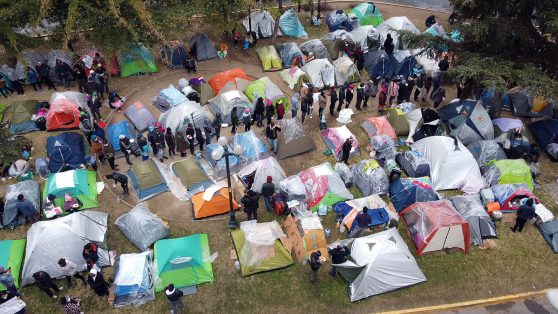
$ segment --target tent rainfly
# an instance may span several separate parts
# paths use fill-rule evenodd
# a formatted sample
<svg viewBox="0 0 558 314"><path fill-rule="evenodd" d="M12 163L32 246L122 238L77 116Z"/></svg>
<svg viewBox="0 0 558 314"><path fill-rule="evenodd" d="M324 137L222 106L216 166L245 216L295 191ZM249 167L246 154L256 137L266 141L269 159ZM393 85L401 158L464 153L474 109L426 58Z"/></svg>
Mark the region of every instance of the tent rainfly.
<svg viewBox="0 0 558 314"><path fill-rule="evenodd" d="M486 166L493 161L507 159L506 155L498 143L494 140L482 140L471 143L466 146L476 160L480 168Z"/></svg>
<svg viewBox="0 0 558 314"><path fill-rule="evenodd" d="M436 135L441 135L441 133L445 133L445 128L441 127L441 123L437 112L430 108L417 108L405 114L404 117L406 118L409 131L406 143L412 143L421 139L425 137ZM388 118L391 118L391 110L393 109L388 109Z"/></svg>
<svg viewBox="0 0 558 314"><path fill-rule="evenodd" d="M65 132L55 136L51 136L47 138L46 149L49 160L48 167L50 172L54 173L82 167L85 163L85 159L84 140L82 135L74 132Z"/></svg>
<svg viewBox="0 0 558 314"><path fill-rule="evenodd" d="M277 52L274 46L270 45L271 46L266 46L255 49L262 64L263 71L280 71L283 67L282 61Z"/></svg>
<svg viewBox="0 0 558 314"><path fill-rule="evenodd" d="M273 180L277 184L286 178L284 171L281 167L273 157L268 157L268 158L254 162L250 163L245 167L238 172L238 176L246 186L247 188L259 193L263 186L263 184L267 182L267 177L271 176Z"/></svg>
<svg viewBox="0 0 558 314"><path fill-rule="evenodd" d="M400 36L398 32L402 30L411 32L416 34L420 34L420 32L416 26L405 16L400 16L398 17L392 17L384 21L376 27L380 33L383 40L382 43L383 46L383 41L387 38L387 34L391 34L392 39L393 37L394 50L406 49L406 44L400 40Z"/></svg>
<svg viewBox="0 0 558 314"><path fill-rule="evenodd" d="M369 25L376 26L380 24L384 21L383 15L376 6L376 5L371 2L367 2L365 3L361 3L352 8L351 12L358 18L360 26Z"/></svg>
<svg viewBox="0 0 558 314"><path fill-rule="evenodd" d="M156 164L152 159L146 160L138 163L134 163L130 168L127 173L131 183L132 187L135 191L137 200L141 202L168 191L169 190L167 184Z"/></svg>
<svg viewBox="0 0 558 314"><path fill-rule="evenodd" d="M331 57L327 49L320 39L312 39L310 40L300 44L299 45L300 50L306 55L309 56L311 53L317 59L331 59Z"/></svg>
<svg viewBox="0 0 558 314"><path fill-rule="evenodd" d="M413 74L413 70L417 63L415 58L412 53L408 50L398 50L393 52L390 56L391 62L393 69L393 75L401 76L406 78L409 77Z"/></svg>
<svg viewBox="0 0 558 314"><path fill-rule="evenodd" d="M12 106L13 110L12 116L9 122L9 127L10 133L15 134L22 134L30 132L39 130L39 129L36 123L32 118L37 112L38 107L39 103L37 100L26 100L14 102ZM0 118L2 118L5 108L3 108Z"/></svg>
<svg viewBox="0 0 558 314"><path fill-rule="evenodd" d="M304 127L300 121L295 118L285 119L277 121L283 130L278 133L277 151L276 158L280 160L308 152L316 149L316 146L309 132Z"/></svg>
<svg viewBox="0 0 558 314"><path fill-rule="evenodd" d="M244 92L244 90L248 84L251 80L246 74L243 69L239 68L229 70L220 72L214 75L207 83L211 86L216 96L230 83L234 89Z"/></svg>
<svg viewBox="0 0 558 314"><path fill-rule="evenodd" d="M336 85L339 86L343 85L346 81L347 83L360 82L360 75L359 71L357 67L349 57L343 56L332 62L335 69L335 73Z"/></svg>
<svg viewBox="0 0 558 314"><path fill-rule="evenodd" d="M203 61L218 58L217 50L215 49L214 45L206 34L195 34L191 39L190 37L189 43L190 51L196 59L198 61Z"/></svg>
<svg viewBox="0 0 558 314"><path fill-rule="evenodd" d="M205 191L197 193L192 197L193 211L193 215L195 219L200 219L223 214L228 213L230 209L228 189L215 186L213 187L208 187ZM233 195L233 206L234 210L238 210L240 207Z"/></svg>
<svg viewBox="0 0 558 314"><path fill-rule="evenodd" d="M151 49L147 47L140 43L139 43L130 47L119 56L120 73L121 77L126 77L136 75L143 73L152 73L159 72Z"/></svg>
<svg viewBox="0 0 558 314"><path fill-rule="evenodd" d="M37 211L40 211L41 205L41 198L39 184L37 181L30 180L26 180L17 183L8 185L6 188L6 192L4 198L5 203L1 220L3 228L12 228L18 225L25 224L25 218L19 211L16 206L17 202L17 197L19 194L23 194L26 200L31 202ZM0 259L0 265L6 265L2 264Z"/></svg>
<svg viewBox="0 0 558 314"><path fill-rule="evenodd" d="M352 165L350 168L354 176L354 183L364 196L375 194L383 195L388 193L389 187L389 180L385 171L376 160L372 159L368 160L362 160L356 164Z"/></svg>
<svg viewBox="0 0 558 314"><path fill-rule="evenodd" d="M495 198L500 204L500 210L503 212L512 212L518 210L520 205L516 201L517 199L532 198L535 204L539 203L537 198L529 188L526 184L497 184L490 187L493 193Z"/></svg>
<svg viewBox="0 0 558 314"><path fill-rule="evenodd" d="M211 180L197 161L197 160L190 156L182 160L172 163L170 166L174 174L179 178L181 182L188 191L193 191L205 188L207 188L213 184Z"/></svg>
<svg viewBox="0 0 558 314"><path fill-rule="evenodd" d="M253 102L256 97L261 97L265 100L270 100L275 108L278 102L282 101L285 111L285 112L289 112L291 107L290 99L286 96L278 86L277 86L269 77L265 76L249 83L246 87L245 92L246 96Z"/></svg>
<svg viewBox="0 0 558 314"><path fill-rule="evenodd" d="M269 155L269 151L265 144L252 130L251 130L243 133L236 133L233 138L233 147L237 145L243 147L243 153L239 155L241 160L250 162L265 158Z"/></svg>
<svg viewBox="0 0 558 314"><path fill-rule="evenodd" d="M279 19L279 27L281 31L285 36L294 37L307 37L308 35L298 18L297 12L292 8L283 13Z"/></svg>
<svg viewBox="0 0 558 314"><path fill-rule="evenodd" d="M215 149L219 149L220 146L216 143L211 144L207 145L206 149L202 151L202 155L206 161L210 164L214 172L216 180L219 180L223 178L227 175L226 166L226 162L224 158L217 160L213 159L212 153ZM230 156L229 159L230 173L236 173L240 169L241 165L239 159L235 156ZM232 147L228 146L229 151L232 151Z"/></svg>
<svg viewBox="0 0 558 314"><path fill-rule="evenodd" d="M159 122L164 126L171 129L175 132L182 128L190 123L200 127L203 126L205 120L209 119L205 111L202 109L200 104L195 102L187 101L177 106L171 108L159 116Z"/></svg>
<svg viewBox="0 0 558 314"><path fill-rule="evenodd" d="M141 133L145 132L148 128L150 126L156 121L155 119L149 110L143 103L137 101L127 107L124 113L137 130Z"/></svg>
<svg viewBox="0 0 558 314"><path fill-rule="evenodd" d="M382 78L391 79L393 75L393 69L390 57L387 54L384 50L379 50L375 51L370 51L364 54L364 68L368 73L369 77L376 78Z"/></svg>
<svg viewBox="0 0 558 314"><path fill-rule="evenodd" d="M353 38L352 34L344 30L336 30L321 37L320 40L327 50L329 55L332 60L336 60L342 52L344 53L345 48L344 44L348 44L350 48L355 48L355 42Z"/></svg>
<svg viewBox="0 0 558 314"><path fill-rule="evenodd" d="M96 173L93 171L89 171L81 169L76 169L63 172L55 173L50 174L45 184L42 197L46 201L50 193L56 196L55 203L58 206L63 207L64 197L66 193L73 197L79 199L83 205L80 209L82 210L97 207L99 206L98 200L96 178Z"/></svg>
<svg viewBox="0 0 558 314"><path fill-rule="evenodd" d="M335 86L335 67L326 59L315 59L305 64L301 69L308 75L311 84L319 89L322 89L328 86L330 87Z"/></svg>
<svg viewBox="0 0 558 314"><path fill-rule="evenodd" d="M496 228L491 218L486 211L478 194L470 194L472 195L455 196L450 198L450 200L459 214L468 222L470 229L471 243L478 245L483 245L483 240L486 239L497 238Z"/></svg>
<svg viewBox="0 0 558 314"><path fill-rule="evenodd" d="M122 215L116 219L115 224L132 243L142 251L146 251L152 244L161 239L168 237L170 234L168 227L159 217L149 210L148 206L144 203L139 203L128 212Z"/></svg>
<svg viewBox="0 0 558 314"><path fill-rule="evenodd" d="M418 178L400 178L399 180L395 180L390 183L389 194L391 200L394 207L398 213L402 211L409 206L417 202L426 202L438 200L438 196L432 188L432 184L429 177L422 177Z"/></svg>
<svg viewBox="0 0 558 314"><path fill-rule="evenodd" d="M154 284L152 275L153 273L153 262L152 251L135 254L122 254L117 259L115 265L114 291L115 297L113 307L120 308L129 305L136 307L140 306L148 302L155 300Z"/></svg>
<svg viewBox="0 0 558 314"><path fill-rule="evenodd" d="M414 178L419 177L430 177L430 166L428 160L418 151L404 151L406 152L397 153L395 157L396 161L407 175Z"/></svg>
<svg viewBox="0 0 558 314"><path fill-rule="evenodd" d="M373 51L379 50L382 46L383 41L380 34L376 28L370 25L366 25L357 28L350 32L354 40L355 44L359 44L364 51L364 52Z"/></svg>
<svg viewBox="0 0 558 314"><path fill-rule="evenodd" d="M488 184L491 186L498 184L526 184L530 190L533 190L533 181L530 168L527 164L524 159L503 159L494 161L488 164L484 170L484 174L483 175Z"/></svg>
<svg viewBox="0 0 558 314"><path fill-rule="evenodd" d="M253 105L251 101L247 98L245 94L237 90L229 90L231 91L222 92L213 98L209 100L208 105L212 113L215 115L218 113L221 114L224 123L230 124L231 122L232 109L236 107L237 109L237 116L241 121L243 113L243 109L247 108L251 111L253 111Z"/></svg>

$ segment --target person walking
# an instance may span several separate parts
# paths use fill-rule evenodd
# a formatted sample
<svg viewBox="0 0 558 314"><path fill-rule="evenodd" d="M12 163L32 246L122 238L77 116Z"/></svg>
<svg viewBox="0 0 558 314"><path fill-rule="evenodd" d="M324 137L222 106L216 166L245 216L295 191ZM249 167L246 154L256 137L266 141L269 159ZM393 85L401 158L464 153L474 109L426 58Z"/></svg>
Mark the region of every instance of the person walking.
<svg viewBox="0 0 558 314"><path fill-rule="evenodd" d="M250 110L249 108L245 108L242 115L245 131L246 132L250 131L251 127L251 119Z"/></svg>
<svg viewBox="0 0 558 314"><path fill-rule="evenodd" d="M95 72L95 81L97 89L98 94L102 100L104 97L104 93L109 93L109 88L107 78L106 70L103 65L99 63L96 68L94 72Z"/></svg>
<svg viewBox="0 0 558 314"><path fill-rule="evenodd" d="M356 102L356 109L360 111L361 110L362 110L361 106L364 99L364 87L365 89L364 83L360 82L362 83L358 84L356 94L357 95Z"/></svg>
<svg viewBox="0 0 558 314"><path fill-rule="evenodd" d="M200 152L203 151L205 142L205 136L204 134L199 127L196 127L195 129L196 139L197 143L198 141Z"/></svg>
<svg viewBox="0 0 558 314"><path fill-rule="evenodd" d="M171 304L172 307L171 314L175 314L178 313L179 308L181 311L185 310L185 307L182 300L181 300L183 296L183 292L180 290L175 288L174 284L169 284L165 290L165 294L167 298Z"/></svg>
<svg viewBox="0 0 558 314"><path fill-rule="evenodd" d="M117 186L115 185L119 182L123 191L122 194L124 195L128 195L129 191L128 186L128 177L115 171L114 171L110 174L105 176L107 180L111 180L112 179L114 181L113 186L113 188Z"/></svg>
<svg viewBox="0 0 558 314"><path fill-rule="evenodd" d="M67 289L69 289L73 286L72 281L72 277L74 277L81 280L85 286L86 285L87 285L85 278L77 271L77 265L72 262L67 259L67 258L64 257L59 259L58 264L60 267L64 276L65 276L67 283Z"/></svg>
<svg viewBox="0 0 558 314"><path fill-rule="evenodd" d="M80 93L87 93L87 77L85 71L85 70L82 65L83 61L79 61L81 62L76 63L73 68L73 75L76 80L78 85L78 89Z"/></svg>
<svg viewBox="0 0 558 314"><path fill-rule="evenodd" d="M244 196L242 197L241 201L242 205L243 203L244 211L247 215L247 220L255 220L257 221L258 216L257 212L259 205L259 193L255 192L251 190L247 190Z"/></svg>
<svg viewBox="0 0 558 314"><path fill-rule="evenodd" d="M433 92L431 98L434 104L434 108L438 108L438 107L445 99L446 93L445 95L445 90L443 87L439 87L436 91Z"/></svg>
<svg viewBox="0 0 558 314"><path fill-rule="evenodd" d="M147 140L140 132L137 136L137 140L138 146L140 150L140 154L142 158L142 161L148 160L149 158L149 154L150 150L149 148L149 144Z"/></svg>
<svg viewBox="0 0 558 314"><path fill-rule="evenodd" d="M205 119L203 123L203 128L205 135L206 145L207 145L211 144L211 140L213 132L213 124L211 120L207 119Z"/></svg>
<svg viewBox="0 0 558 314"><path fill-rule="evenodd" d="M56 91L54 84L50 78L50 72L51 68L46 64L44 64L41 62L37 62L36 69L39 76L39 78L42 82L43 84L47 85L48 89L52 89Z"/></svg>
<svg viewBox="0 0 558 314"><path fill-rule="evenodd" d="M64 296L60 299L62 307L64 311L64 314L79 314L84 313L81 308L81 300L76 298L72 298L67 296Z"/></svg>
<svg viewBox="0 0 558 314"><path fill-rule="evenodd" d="M268 98L266 108L266 117L267 125L269 126L271 123L273 117L275 113L275 111L273 107L272 103Z"/></svg>
<svg viewBox="0 0 558 314"><path fill-rule="evenodd" d="M355 221L358 223L350 233L349 236L350 238L361 237L364 235L365 230L369 228L372 221L371 217L368 214L368 208L365 206L361 212L359 212L355 218Z"/></svg>
<svg viewBox="0 0 558 314"><path fill-rule="evenodd" d="M33 88L36 92L38 92L42 91L42 85L37 73L35 70L28 66L26 70L26 74L28 82Z"/></svg>
<svg viewBox="0 0 558 314"><path fill-rule="evenodd" d="M216 140L219 139L220 136L221 126L223 122L222 117L220 113L216 113L215 117L212 123L212 127L213 127L216 138Z"/></svg>
<svg viewBox="0 0 558 314"><path fill-rule="evenodd" d="M147 135L147 139L149 142L151 146L153 153L154 156L156 157L158 153L158 147L156 144L156 139L155 141L157 131L154 126L149 126L148 129Z"/></svg>
<svg viewBox="0 0 558 314"><path fill-rule="evenodd" d="M232 135L236 134L236 131L239 121L237 110L237 107L233 107L232 111L231 112L231 122L232 126L231 133ZM193 152L192 153L193 155Z"/></svg>
<svg viewBox="0 0 558 314"><path fill-rule="evenodd" d="M194 155L195 147L195 138L196 134L193 126L190 122L186 130L186 139L188 142L191 154ZM235 127L235 126L233 123L233 131ZM236 108L235 106L233 109L233 111L235 107Z"/></svg>
<svg viewBox="0 0 558 314"><path fill-rule="evenodd" d="M353 140L352 136L348 138L347 138L343 144L342 147L342 162L345 162L343 163L348 164L348 159L350 155L350 151L352 150Z"/></svg>
<svg viewBox="0 0 558 314"><path fill-rule="evenodd" d="M532 198L529 198L524 205L521 205L518 210L515 225L512 227L510 227L510 230L515 233L516 231L522 232L523 229L526 222L531 219L537 216L536 215L536 214L534 206L534 202Z"/></svg>
<svg viewBox="0 0 558 314"><path fill-rule="evenodd" d="M109 164L110 167L113 171L118 170L115 164L115 151L113 146L108 140L104 140L103 142L103 146L104 156L107 160Z"/></svg>
<svg viewBox="0 0 558 314"><path fill-rule="evenodd" d="M97 296L108 296L109 292L108 285L104 278L103 274L96 269L97 268L92 268L89 273L88 277L87 282L92 289L93 289Z"/></svg>
<svg viewBox="0 0 558 314"><path fill-rule="evenodd" d="M425 73L421 73L416 80L414 95L414 97L413 98L415 102L418 101L418 98L424 86L425 80Z"/></svg>
<svg viewBox="0 0 558 314"><path fill-rule="evenodd" d="M264 202L267 212L272 212L273 210L273 195L275 192L275 185L274 185L272 176L268 176L266 181L267 182L262 185L262 194L264 198Z"/></svg>
<svg viewBox="0 0 558 314"><path fill-rule="evenodd" d="M390 82L388 92L389 99L388 100L388 105L392 108L393 100L397 99L399 92L399 85L398 83L399 79L397 78L395 79L394 79Z"/></svg>
<svg viewBox="0 0 558 314"><path fill-rule="evenodd" d="M300 98L300 94L299 93L295 93L293 97L291 99L291 110L292 118L295 118L297 115Z"/></svg>
<svg viewBox="0 0 558 314"><path fill-rule="evenodd" d="M99 137L96 135L92 135L91 138L91 151L94 156L102 163L104 162L104 152L103 154L104 149L103 140Z"/></svg>
<svg viewBox="0 0 558 314"><path fill-rule="evenodd" d="M277 151L277 136L278 136L277 132L281 132L282 130L281 126L276 125L275 121L271 121L271 124L266 127L266 132L265 130L266 137L268 140L270 147L270 149L275 155Z"/></svg>
<svg viewBox="0 0 558 314"><path fill-rule="evenodd" d="M331 86L329 94L330 98L329 112L331 116L333 116L338 96L336 91L335 86Z"/></svg>
<svg viewBox="0 0 558 314"><path fill-rule="evenodd" d="M317 284L318 278L318 272L321 267L321 252L322 251L318 250L316 251L311 253L310 256L310 260L309 262L311 270L310 282L314 285Z"/></svg>
<svg viewBox="0 0 558 314"><path fill-rule="evenodd" d="M321 121L322 114L323 115L326 108L326 103L327 105L325 91L323 90L319 92L318 97L319 114L318 116Z"/></svg>
<svg viewBox="0 0 558 314"><path fill-rule="evenodd" d="M39 272L35 272L32 276L34 278L35 282L39 289L46 293L51 298L55 299L58 297L51 291L62 291L64 287L58 287L53 281L53 280L49 274L44 271L37 271Z"/></svg>
<svg viewBox="0 0 558 314"><path fill-rule="evenodd" d="M338 101L339 101L337 108L337 109L338 114L341 110L343 105L343 102L345 101L346 91L347 87L348 89L348 84L346 81L343 86L340 88L339 93L339 97Z"/></svg>
<svg viewBox="0 0 558 314"><path fill-rule="evenodd" d="M354 95L354 88L353 84L349 84L347 90L346 88L345 101L345 108L349 108L349 107Z"/></svg>
<svg viewBox="0 0 558 314"><path fill-rule="evenodd" d="M345 263L347 260L347 256L350 255L350 249L346 246L342 246L341 244L337 244L334 248L330 249L328 249L328 251L331 257L332 266L331 267L330 275L334 277L336 276L337 272L336 266L334 265L339 265Z"/></svg>
<svg viewBox="0 0 558 314"><path fill-rule="evenodd" d="M89 107L94 119L98 121L102 119L100 111L101 105L102 107L101 100L97 95L97 92L94 91L88 98L88 99L87 103Z"/></svg>
<svg viewBox="0 0 558 314"><path fill-rule="evenodd" d="M26 221L28 221L32 224L39 221L40 219L40 214L34 204L27 200L26 200L24 195L20 193L17 197L17 201L16 206L17 210L25 217Z"/></svg>
<svg viewBox="0 0 558 314"><path fill-rule="evenodd" d="M373 95L373 82L370 80L365 84L363 92L364 96L363 103L363 108L368 108L368 102L371 96L376 97L377 90L377 86L375 86L376 90Z"/></svg>
<svg viewBox="0 0 558 314"><path fill-rule="evenodd" d="M172 158L176 153L175 149L175 145L176 139L175 141L175 136L172 131L170 127L167 127L165 135L165 141L168 148L169 157ZM207 120L205 121L210 121L208 120Z"/></svg>
<svg viewBox="0 0 558 314"><path fill-rule="evenodd" d="M277 120L282 120L285 114L285 108L282 99L279 99L276 104Z"/></svg>
<svg viewBox="0 0 558 314"><path fill-rule="evenodd" d="M119 134L119 143L121 152L124 154L125 158L127 164L131 166L133 164L132 163L130 159L131 149L132 142L131 144L130 139L123 134Z"/></svg>
<svg viewBox="0 0 558 314"><path fill-rule="evenodd" d="M301 121L304 125L305 122L305 120L308 110L308 104L306 100L307 99L301 99L300 105L301 109Z"/></svg>
<svg viewBox="0 0 558 314"><path fill-rule="evenodd" d="M70 67L66 63L59 59L56 59L56 61L55 72L65 88L68 89L69 87L69 78L71 71Z"/></svg>

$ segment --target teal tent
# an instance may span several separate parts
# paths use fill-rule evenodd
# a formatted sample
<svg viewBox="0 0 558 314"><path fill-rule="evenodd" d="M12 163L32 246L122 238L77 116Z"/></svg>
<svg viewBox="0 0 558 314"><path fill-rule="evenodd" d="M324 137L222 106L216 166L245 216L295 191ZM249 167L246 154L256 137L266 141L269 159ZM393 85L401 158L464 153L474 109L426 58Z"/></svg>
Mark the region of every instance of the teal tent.
<svg viewBox="0 0 558 314"><path fill-rule="evenodd" d="M298 18L297 12L291 8L281 15L279 19L279 26L282 32L285 36L294 37L307 37L308 35Z"/></svg>

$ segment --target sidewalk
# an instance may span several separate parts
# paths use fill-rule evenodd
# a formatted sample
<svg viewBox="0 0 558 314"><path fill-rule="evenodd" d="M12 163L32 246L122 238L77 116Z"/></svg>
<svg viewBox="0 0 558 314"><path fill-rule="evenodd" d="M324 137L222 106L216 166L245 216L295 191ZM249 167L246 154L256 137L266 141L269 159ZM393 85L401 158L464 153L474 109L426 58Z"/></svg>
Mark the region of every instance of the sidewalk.
<svg viewBox="0 0 558 314"><path fill-rule="evenodd" d="M544 295L540 295L532 298L485 306L479 306L450 311L437 312L443 314L489 314L525 314L529 313L540 314L558 314L558 312L549 304Z"/></svg>

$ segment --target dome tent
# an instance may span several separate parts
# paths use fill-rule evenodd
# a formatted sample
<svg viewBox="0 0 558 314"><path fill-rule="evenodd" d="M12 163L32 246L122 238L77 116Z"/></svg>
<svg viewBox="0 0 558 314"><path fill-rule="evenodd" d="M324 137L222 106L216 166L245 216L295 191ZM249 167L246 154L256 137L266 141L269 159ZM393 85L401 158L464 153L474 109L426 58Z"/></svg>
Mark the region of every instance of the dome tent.
<svg viewBox="0 0 558 314"><path fill-rule="evenodd" d="M354 47L355 43L354 39L351 33L344 30L336 30L321 37L320 40L327 50L330 58L333 60L339 58L340 52L344 52L344 43L347 43L350 47Z"/></svg>
<svg viewBox="0 0 558 314"><path fill-rule="evenodd" d="M242 133L236 133L233 138L233 148L237 145L243 147L243 153L237 156L244 162L250 162L258 160L265 158L269 155L269 151L264 143L251 129L250 131Z"/></svg>
<svg viewBox="0 0 558 314"><path fill-rule="evenodd" d="M197 161L196 159L190 156L182 160L172 163L170 167L175 175L179 178L181 182L188 191L197 190L201 188L206 188L213 184L211 180Z"/></svg>
<svg viewBox="0 0 558 314"><path fill-rule="evenodd" d="M358 18L360 26L369 25L376 26L382 23L384 20L382 13L379 10L372 2L367 2L365 3L361 3L352 8L351 11Z"/></svg>
<svg viewBox="0 0 558 314"><path fill-rule="evenodd" d="M506 155L498 143L494 140L480 140L470 144L466 146L471 153L477 161L478 164L481 168L487 165L491 162L497 160L507 159Z"/></svg>
<svg viewBox="0 0 558 314"><path fill-rule="evenodd" d="M142 251L148 250L150 246L158 240L168 237L170 234L168 227L159 217L150 211L146 203L139 203L128 212L120 216L116 219L115 224L122 232L126 237L131 242Z"/></svg>
<svg viewBox="0 0 558 314"><path fill-rule="evenodd" d="M289 43L285 43L280 45L278 49L279 56L280 56L282 61L284 69L292 68L291 66L293 62L294 59L298 58L302 61L303 60L303 56L302 52L298 46L297 47L296 43L291 42Z"/></svg>
<svg viewBox="0 0 558 314"><path fill-rule="evenodd" d="M267 182L267 177L271 176L274 182L278 184L279 182L283 181L286 177L285 173L281 166L279 165L274 157L268 157L268 158L261 160L256 161L249 164L238 172L238 176L248 189L250 189L255 192L260 192L264 183Z"/></svg>
<svg viewBox="0 0 558 314"><path fill-rule="evenodd" d="M490 162L486 167L483 175L488 184L491 186L498 184L526 184L532 192L533 188L533 181L530 168L524 159L503 159Z"/></svg>
<svg viewBox="0 0 558 314"><path fill-rule="evenodd" d="M228 124L231 123L231 119L232 109L236 107L239 120L242 119L243 112L244 108L248 108L251 111L253 111L253 105L251 101L247 98L245 94L237 90L230 90L232 91L223 92L208 101L208 106L214 116L218 113L222 115L223 122Z"/></svg>
<svg viewBox="0 0 558 314"><path fill-rule="evenodd" d="M55 136L51 136L47 138L46 149L47 155L49 158L48 168L51 173L59 172L82 167L85 163L85 152L89 149L85 145L83 135L73 132L65 132Z"/></svg>
<svg viewBox="0 0 558 314"><path fill-rule="evenodd" d="M127 106L125 113L127 117L137 130L141 133L145 132L148 128L150 126L156 121L155 119L149 110L144 104L139 101L137 101L132 104Z"/></svg>
<svg viewBox="0 0 558 314"><path fill-rule="evenodd" d="M36 100L24 100L22 101L17 101L13 103L13 110L11 119L8 121L10 133L17 135L40 130L33 118L40 106L40 102ZM1 119L5 110L5 109L5 107L0 115Z"/></svg>
<svg viewBox="0 0 558 314"><path fill-rule="evenodd" d="M283 69L282 61L277 52L274 46L263 46L265 47L260 47L256 49L259 58L262 64L263 71L277 71Z"/></svg>
<svg viewBox="0 0 558 314"><path fill-rule="evenodd" d="M315 59L305 64L301 69L308 75L311 84L319 89L322 89L328 86L330 87L335 86L335 69L333 65L326 59Z"/></svg>
<svg viewBox="0 0 558 314"><path fill-rule="evenodd" d="M349 32L353 30L353 26L352 26L346 13L341 10L335 10L337 11L333 11L328 15L326 17L326 23L328 27L330 32L340 29L344 30L349 31Z"/></svg>
<svg viewBox="0 0 558 314"><path fill-rule="evenodd" d="M202 34L198 33L189 39L190 54L191 52L197 61L203 61L218 58L217 50L215 49L214 45L206 34Z"/></svg>
<svg viewBox="0 0 558 314"><path fill-rule="evenodd" d="M24 256L26 243L26 239L20 239L16 240L0 240L0 262L2 266L6 269L11 269L11 274L14 280L14 284L17 288L21 288L20 281L20 277ZM0 283L0 292L7 289Z"/></svg>
<svg viewBox="0 0 558 314"><path fill-rule="evenodd" d="M426 202L438 200L438 196L434 191L429 177L422 177L418 178L402 178L395 180L390 183L389 192L390 199L395 209L398 213L400 212L409 206L417 202Z"/></svg>
<svg viewBox="0 0 558 314"><path fill-rule="evenodd" d="M295 118L288 119L283 119L276 122L282 127L282 131L278 133L278 137L276 158L280 160L308 152L316 149L316 146L312 138L311 134L307 131L299 120Z"/></svg>
<svg viewBox="0 0 558 314"><path fill-rule="evenodd" d="M375 28L379 31L383 40L382 43L386 40L388 34L390 34L393 40L394 50L406 49L406 44L400 41L400 36L398 31L408 31L416 34L420 34L420 32L416 26L405 16L401 16L397 17L392 17L384 21L379 25Z"/></svg>
<svg viewBox="0 0 558 314"><path fill-rule="evenodd" d="M142 161L138 163L134 163L129 169L127 173L129 179L132 187L135 192L138 202L142 202L165 192L169 191L167 184L159 169L153 159L147 159L149 160Z"/></svg>
<svg viewBox="0 0 558 314"><path fill-rule="evenodd" d="M211 87L216 95L218 95L224 87L230 84L234 85L234 89L244 92L244 90L251 79L247 76L244 70L240 68L235 68L230 70L220 72L214 75L208 82Z"/></svg>
<svg viewBox="0 0 558 314"><path fill-rule="evenodd" d="M99 207L96 180L96 172L80 169L72 170L50 174L43 189L42 197L46 202L49 194L53 194L56 198L54 202L58 206L62 206L64 201L64 197L66 193L79 200L83 204L80 210Z"/></svg>
<svg viewBox="0 0 558 314"><path fill-rule="evenodd" d="M450 200L459 214L469 223L471 239L471 243L478 245L483 245L483 240L486 239L497 238L496 228L491 218L486 211L478 194L470 194L472 195L455 196L450 198Z"/></svg>
<svg viewBox="0 0 558 314"><path fill-rule="evenodd" d="M320 39L312 39L303 43L299 44L299 47L303 54L308 55L311 53L314 55L315 59L331 59L331 57L327 49Z"/></svg>
<svg viewBox="0 0 558 314"><path fill-rule="evenodd" d="M270 77L265 76L250 83L246 86L245 93L250 101L254 101L256 97L260 97L264 98L264 104L266 99L267 100L271 101L274 107L276 107L278 102L282 101L285 111L285 112L289 112L291 108L291 104L290 100L274 82L269 78Z"/></svg>
<svg viewBox="0 0 558 314"><path fill-rule="evenodd" d="M447 124L450 131L450 135L458 138L463 144L467 145L478 140L489 140L494 139L494 130L492 122L487 112L484 108L481 101L471 100L462 100L456 99L439 109L439 114L442 121Z"/></svg>
<svg viewBox="0 0 558 314"><path fill-rule="evenodd" d="M305 170L301 171L298 175L306 188L306 201L308 209L309 209L315 212L319 210L320 205L324 205L331 206L338 202L353 198L352 194L346 187L340 176L334 171L330 163L327 162L320 165L315 166Z"/></svg>
<svg viewBox="0 0 558 314"><path fill-rule="evenodd" d="M66 92L62 93L54 92L50 99L50 108L48 111L46 118L47 122L46 125L47 131L78 129L80 125L80 109L82 109L88 113L89 117L92 117L90 109L87 105L86 95L75 92Z"/></svg>
<svg viewBox="0 0 558 314"><path fill-rule="evenodd" d="M292 68L285 69L280 72L280 75L284 82L288 85L291 90L299 91L303 84L310 82L308 75L298 67L290 67Z"/></svg>
<svg viewBox="0 0 558 314"><path fill-rule="evenodd" d="M228 189L214 186L216 188L209 187L205 190L194 195L191 200L193 205L193 215L195 219L201 219L223 214L229 213L230 207ZM235 199L233 194L233 198L232 202L234 211L238 210L240 206Z"/></svg>
<svg viewBox="0 0 558 314"><path fill-rule="evenodd" d="M152 251L147 252L123 254L117 257L115 264L114 293L114 308L119 308L130 305L137 307L151 301L155 300L154 284L152 276L153 268L153 262Z"/></svg>
<svg viewBox="0 0 558 314"><path fill-rule="evenodd" d="M413 74L413 70L417 63L416 59L409 50L398 50L393 52L390 56L390 60L393 68L393 74L398 76L409 77Z"/></svg>
<svg viewBox="0 0 558 314"><path fill-rule="evenodd" d="M376 51L370 51L364 54L364 68L368 73L369 77L373 77L374 78L378 77L382 78L391 79L393 75L393 69L390 57L388 56L386 52L382 50Z"/></svg>
<svg viewBox="0 0 558 314"><path fill-rule="evenodd" d="M360 82L360 72L357 67L349 57L343 56L332 62L336 72L335 71L336 86L342 86L345 82L349 83Z"/></svg>
<svg viewBox="0 0 558 314"><path fill-rule="evenodd" d="M283 13L279 19L279 27L281 31L285 36L294 37L304 37L309 36L304 29L303 25L301 23L298 18L297 12L292 8Z"/></svg>
<svg viewBox="0 0 558 314"><path fill-rule="evenodd" d="M181 42L177 41L172 41L165 45L162 50L162 55L168 67L172 70L186 67L188 53L187 49L183 46Z"/></svg>
<svg viewBox="0 0 558 314"><path fill-rule="evenodd" d="M126 77L135 75L143 73L152 73L159 72L151 49L147 47L140 43L133 45L129 46L126 50L122 52L119 56L120 73L121 77Z"/></svg>
<svg viewBox="0 0 558 314"><path fill-rule="evenodd" d="M380 34L376 28L370 25L366 25L357 28L350 32L354 40L355 44L358 44L365 52L369 51L373 51L380 50L382 46L383 39L382 39Z"/></svg>
<svg viewBox="0 0 558 314"><path fill-rule="evenodd" d="M337 159L341 158L341 152L343 144L349 137L353 138L352 148L350 152L350 157L356 156L360 154L360 145L358 141L356 136L344 125L336 128L329 128L320 132L320 134L326 145L332 152L335 158Z"/></svg>

